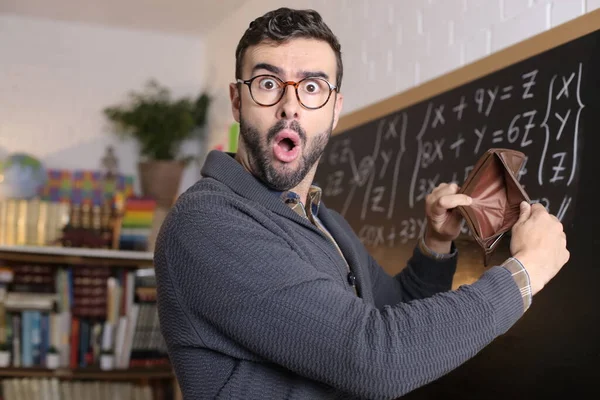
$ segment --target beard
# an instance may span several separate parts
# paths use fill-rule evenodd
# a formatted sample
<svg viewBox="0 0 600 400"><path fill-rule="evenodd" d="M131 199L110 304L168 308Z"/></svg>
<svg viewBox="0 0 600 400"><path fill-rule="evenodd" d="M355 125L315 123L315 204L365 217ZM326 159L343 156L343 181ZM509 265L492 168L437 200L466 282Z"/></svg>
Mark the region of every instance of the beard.
<svg viewBox="0 0 600 400"><path fill-rule="evenodd" d="M269 187L278 191L286 191L297 186L305 177L309 171L321 157L329 140L333 127L333 116L330 126L323 132L316 135L308 146L306 133L297 121L288 122L284 120L279 121L269 129L264 139L259 131L241 117L240 124L240 138L244 143L250 168L254 175ZM294 168L286 164L278 168L275 167L273 158L272 141L279 132L286 128L295 131L299 136L303 152L298 157L298 166Z"/></svg>

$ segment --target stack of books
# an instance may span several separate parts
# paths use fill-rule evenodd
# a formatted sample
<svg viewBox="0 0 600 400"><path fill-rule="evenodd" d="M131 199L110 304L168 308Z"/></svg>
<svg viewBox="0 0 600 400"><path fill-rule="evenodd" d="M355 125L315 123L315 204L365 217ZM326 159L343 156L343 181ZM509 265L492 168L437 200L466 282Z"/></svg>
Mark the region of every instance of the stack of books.
<svg viewBox="0 0 600 400"><path fill-rule="evenodd" d="M126 250L135 250L144 251L148 249L148 241L151 234L152 230L156 207L156 201L152 199L139 197L130 197L125 202L121 224L119 249Z"/></svg>

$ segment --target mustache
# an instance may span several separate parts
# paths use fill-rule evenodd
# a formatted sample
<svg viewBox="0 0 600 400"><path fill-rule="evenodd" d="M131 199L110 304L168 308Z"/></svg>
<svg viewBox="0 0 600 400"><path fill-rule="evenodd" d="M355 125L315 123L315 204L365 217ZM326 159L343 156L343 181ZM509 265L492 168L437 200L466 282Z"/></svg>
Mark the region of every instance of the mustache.
<svg viewBox="0 0 600 400"><path fill-rule="evenodd" d="M292 130L297 133L300 139L304 143L306 143L306 135L305 131L297 121L295 120L288 124L285 120L280 120L272 127L269 130L266 138L268 142L272 141L278 133L282 130L287 129Z"/></svg>

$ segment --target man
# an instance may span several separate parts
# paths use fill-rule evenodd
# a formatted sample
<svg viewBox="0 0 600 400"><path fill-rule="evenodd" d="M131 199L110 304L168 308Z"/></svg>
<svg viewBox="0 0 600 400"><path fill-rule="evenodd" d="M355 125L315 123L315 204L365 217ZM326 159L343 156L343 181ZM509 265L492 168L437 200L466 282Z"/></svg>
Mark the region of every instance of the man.
<svg viewBox="0 0 600 400"><path fill-rule="evenodd" d="M514 256L501 265L491 268L475 283L450 291L457 257L453 241L459 233L460 218L453 208L471 203L471 199L457 193L457 185L440 184L427 198L425 210L428 220L425 236L421 239L406 267L395 278L387 275L366 250L343 218L320 202L320 189L310 186L320 157L342 110L343 97L340 91L343 69L338 41L316 12L281 9L268 13L251 23L236 50L236 82L230 85L232 112L241 127L239 149L235 156L212 151L203 168L203 178L180 197L161 228L155 252L160 322L174 368L185 398L254 399L388 399L397 397L439 377L463 363L515 323L529 306L531 299L565 264L569 257L562 225L541 206L523 204L520 218L512 232L511 251Z"/></svg>

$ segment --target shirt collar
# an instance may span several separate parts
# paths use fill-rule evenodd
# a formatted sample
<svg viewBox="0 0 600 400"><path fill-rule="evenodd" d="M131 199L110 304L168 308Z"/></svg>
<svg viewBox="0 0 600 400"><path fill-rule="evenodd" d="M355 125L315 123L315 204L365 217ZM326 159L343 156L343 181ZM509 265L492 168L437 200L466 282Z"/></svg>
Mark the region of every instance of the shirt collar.
<svg viewBox="0 0 600 400"><path fill-rule="evenodd" d="M208 155L201 171L202 177L209 177L223 183L233 191L239 195L265 205L270 209L280 212L286 209L283 206L287 205L294 210L302 217L310 219L318 214L321 197L321 190L317 185L312 185L309 190L308 200L309 206L306 211L299 197L296 193L290 191L284 192L272 190L257 178L246 171L240 163L236 161L234 153L227 153L213 149Z"/></svg>
<svg viewBox="0 0 600 400"><path fill-rule="evenodd" d="M303 206L299 195L293 191L275 192L281 199L287 205L298 214L304 217L307 217L312 220L312 217L317 217L322 195L322 189L315 185L311 185L307 198L307 204Z"/></svg>

